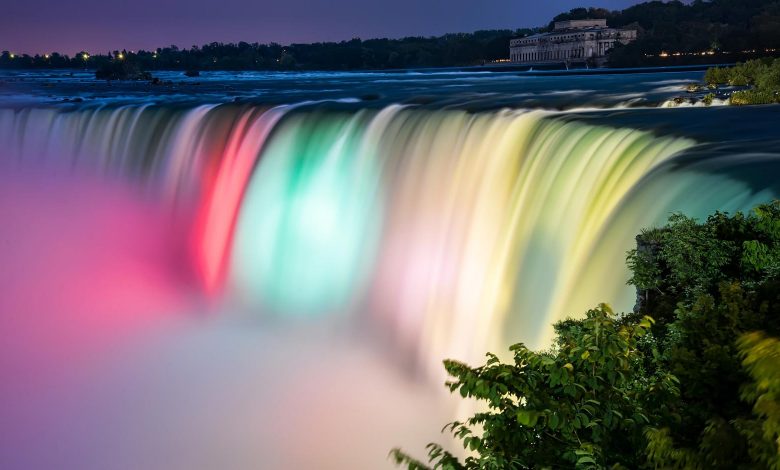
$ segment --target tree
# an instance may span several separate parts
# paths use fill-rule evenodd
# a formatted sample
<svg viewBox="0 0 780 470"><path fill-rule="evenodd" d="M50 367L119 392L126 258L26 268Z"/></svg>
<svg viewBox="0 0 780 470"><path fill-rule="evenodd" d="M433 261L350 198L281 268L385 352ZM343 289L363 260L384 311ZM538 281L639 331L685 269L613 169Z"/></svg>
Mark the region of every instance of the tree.
<svg viewBox="0 0 780 470"><path fill-rule="evenodd" d="M738 342L741 356L752 381L743 388L741 395L744 400L751 404L755 419L741 422L741 427L750 439L750 451L752 459L772 469L780 469L780 339L768 337L761 332L753 332L742 336Z"/></svg>
<svg viewBox="0 0 780 470"><path fill-rule="evenodd" d="M713 469L766 468L754 453L755 437L747 424L755 420L750 404L742 399L744 387L751 382L749 372L740 361L739 337L754 331L763 331L772 336L780 336L780 282L778 278L780 255L780 202L755 207L750 215L715 213L702 223L678 214L662 229L645 232L640 238L640 248L629 253L629 263L634 274L632 281L644 299L639 310L644 313L652 311L658 322L653 332L659 342L661 366L680 379L680 395L668 405L677 412L658 420L650 434L648 453L651 462L660 467ZM652 248L642 250L641 246L649 243Z"/></svg>
<svg viewBox="0 0 780 470"><path fill-rule="evenodd" d="M467 448L478 453L462 462L436 444L429 445L429 459L437 466L444 468L606 468L635 468L644 462L644 427L657 419L653 415L662 411L667 395L677 395L677 382L670 374L646 367L654 362L642 352L638 344L654 342L647 335L653 321L646 317L637 322L623 322L606 304L587 312L584 320L568 320L556 325L557 341L552 351L539 353L531 351L521 344L510 347L515 361L511 364L502 364L496 356L489 354L486 364L476 369L455 361L445 361L446 371L455 379L447 383L451 391L485 402L490 411L478 413L465 422L454 422L446 426ZM397 462L413 468L426 468L423 464L396 449L393 454Z"/></svg>

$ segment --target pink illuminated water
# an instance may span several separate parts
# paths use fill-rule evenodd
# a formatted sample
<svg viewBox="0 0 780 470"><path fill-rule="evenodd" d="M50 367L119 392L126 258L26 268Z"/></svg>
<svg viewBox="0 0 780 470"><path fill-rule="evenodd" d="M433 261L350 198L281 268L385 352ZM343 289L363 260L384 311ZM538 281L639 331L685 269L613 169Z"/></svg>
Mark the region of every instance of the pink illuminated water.
<svg viewBox="0 0 780 470"><path fill-rule="evenodd" d="M0 329L4 341L0 342L0 468L156 469L231 468L374 468L385 465L389 442L415 447L437 437L438 423L447 416L447 406L435 390L410 380L357 335L336 332L324 325L293 329L263 323L240 312L214 311L200 285L180 231L166 214L131 187L85 175L66 177L5 167L0 177L0 220L4 221L0 246Z"/></svg>

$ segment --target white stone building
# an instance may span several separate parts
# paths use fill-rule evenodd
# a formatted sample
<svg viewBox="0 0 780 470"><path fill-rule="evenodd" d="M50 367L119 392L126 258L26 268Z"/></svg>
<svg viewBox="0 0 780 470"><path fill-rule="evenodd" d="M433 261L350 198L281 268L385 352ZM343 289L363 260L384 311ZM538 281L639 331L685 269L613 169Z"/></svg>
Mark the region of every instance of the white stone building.
<svg viewBox="0 0 780 470"><path fill-rule="evenodd" d="M636 39L637 35L637 30L608 28L605 19L575 20L556 22L552 32L544 33L510 40L510 58L511 62L530 64L584 62L592 58L598 65L604 62L607 52L614 47L616 43L626 44Z"/></svg>

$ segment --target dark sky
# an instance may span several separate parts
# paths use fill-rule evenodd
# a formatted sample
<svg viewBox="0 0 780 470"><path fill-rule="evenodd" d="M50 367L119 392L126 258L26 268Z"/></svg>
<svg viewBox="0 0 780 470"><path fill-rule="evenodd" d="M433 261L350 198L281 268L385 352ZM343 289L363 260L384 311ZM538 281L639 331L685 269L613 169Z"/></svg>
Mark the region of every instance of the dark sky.
<svg viewBox="0 0 780 470"><path fill-rule="evenodd" d="M353 38L398 37L410 35L437 35L449 32L470 32L478 29L515 28L545 24L556 14L578 6L597 6L618 9L640 2L637 0L308 0L128 0L124 2L117 0L0 0L0 49L18 53L41 53L53 51L72 53L82 49L91 52L104 52L115 49L151 49L172 44L183 47L215 41L277 42L282 43L340 40Z"/></svg>

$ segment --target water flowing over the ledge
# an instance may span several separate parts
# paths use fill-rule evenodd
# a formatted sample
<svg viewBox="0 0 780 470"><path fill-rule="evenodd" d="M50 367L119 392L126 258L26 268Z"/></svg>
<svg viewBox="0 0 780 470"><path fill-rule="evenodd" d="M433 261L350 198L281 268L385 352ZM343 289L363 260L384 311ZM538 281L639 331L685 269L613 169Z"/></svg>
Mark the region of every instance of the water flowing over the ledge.
<svg viewBox="0 0 780 470"><path fill-rule="evenodd" d="M441 357L472 358L519 338L536 346L546 345L551 323L599 301L596 295L577 287L595 277L608 285L621 285L626 276L619 264L593 273L593 264L614 248L601 241L615 231L626 233L617 252L626 249L636 229L666 214L666 207L655 204L659 195L634 195L648 205L634 227L624 227L622 208L634 188L657 167L695 143L685 138L659 137L648 132L563 121L541 111L502 111L474 114L461 111L420 111L399 106L353 112L211 105L180 109L149 106L99 107L75 111L45 109L0 112L0 135L13 159L23 163L81 168L135 181L166 206L195 213L188 241L205 292L236 298L265 315L296 316L361 315L433 368Z"/></svg>
<svg viewBox="0 0 780 470"><path fill-rule="evenodd" d="M15 385L1 392L0 414L27 426L51 428L50 442L69 440L73 454L62 458L86 469L83 450L102 438L111 449L151 456L158 442L168 442L170 456L180 444L215 436L209 429L247 429L248 436L264 435L270 444L258 450L232 433L237 462L273 454L281 466L304 467L321 463L326 450L301 455L272 428L259 430L243 414L253 410L258 421L270 419L307 443L319 442L325 421L278 414L304 403L300 394L338 377L344 388L327 388L309 412L329 415L326 421L361 440L368 463L411 436L406 423L420 420L400 410L422 406L418 384L437 391L443 357L479 363L486 351L500 352L518 340L536 348L548 346L554 321L582 313L599 302L610 302L619 310L631 309L634 296L623 257L641 228L659 224L674 210L701 218L715 210L743 210L778 195L778 157L771 153L718 151L689 137L615 125L614 120L537 110L470 111L397 105L378 107L308 103L295 105L132 105L0 108L0 215L7 224L0 253L7 269L0 287L1 327L18 334L0 347L0 375ZM66 396L40 384L35 396L27 393L26 369L41 374L41 384L67 383L101 400L104 412L89 416L83 436L59 425L81 415L86 402L73 398L70 412L52 404ZM197 416L205 424L184 429L179 445L155 430L158 413L177 423L193 411L181 397L192 395L229 414ZM358 430L377 400L394 404L369 424L386 421L388 435L368 443ZM165 323L169 311L199 312L155 345L151 325ZM126 344L130 364L90 376L85 371ZM20 463L41 462L33 447L13 455ZM218 375L228 388L213 395L202 385ZM127 413L105 389L139 402ZM172 369L147 357L148 348L184 368ZM99 418L105 414L125 424L107 433ZM56 373L58 360L67 362L74 378ZM350 456L333 454L327 462L338 467ZM198 455L214 456L218 449L206 445ZM10 435L23 448L26 431ZM113 461L108 449L95 462ZM258 395L234 395L245 387Z"/></svg>

